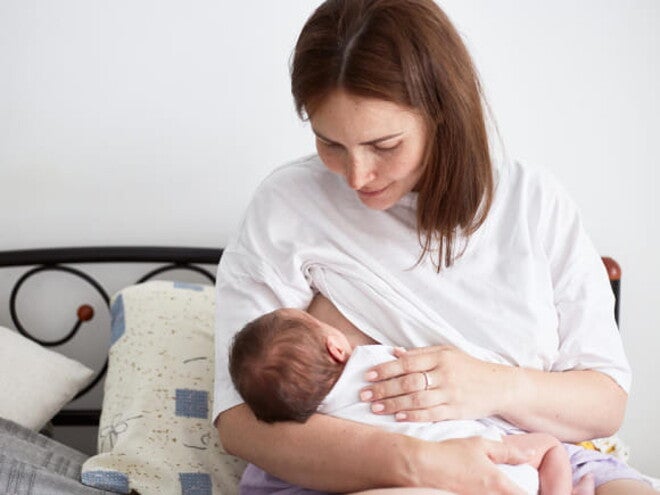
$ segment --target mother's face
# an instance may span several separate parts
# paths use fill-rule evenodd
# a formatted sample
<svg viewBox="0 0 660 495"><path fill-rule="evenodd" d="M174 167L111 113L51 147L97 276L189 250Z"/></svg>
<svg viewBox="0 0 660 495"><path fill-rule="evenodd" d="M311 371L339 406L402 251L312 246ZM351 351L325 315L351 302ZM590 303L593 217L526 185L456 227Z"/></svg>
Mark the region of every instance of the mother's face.
<svg viewBox="0 0 660 495"><path fill-rule="evenodd" d="M423 159L426 142L426 127L423 117L410 108L384 100L355 96L342 90L335 90L323 99L310 116L311 125L316 136L316 146L320 157L328 169L343 176L349 186L356 191L359 198L367 207L378 210L388 209L406 194L415 189L423 171Z"/></svg>

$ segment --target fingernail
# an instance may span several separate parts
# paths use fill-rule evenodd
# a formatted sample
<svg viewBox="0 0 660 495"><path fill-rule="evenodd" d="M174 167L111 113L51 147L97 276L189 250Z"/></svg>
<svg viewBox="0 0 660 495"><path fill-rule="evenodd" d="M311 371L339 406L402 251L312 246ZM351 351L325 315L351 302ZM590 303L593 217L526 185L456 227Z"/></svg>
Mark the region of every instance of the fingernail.
<svg viewBox="0 0 660 495"><path fill-rule="evenodd" d="M367 381L371 381L377 379L378 375L376 371L370 371L365 374L365 378Z"/></svg>
<svg viewBox="0 0 660 495"><path fill-rule="evenodd" d="M398 421L402 421L407 419L407 414L403 412L399 412L395 414L395 419Z"/></svg>
<svg viewBox="0 0 660 495"><path fill-rule="evenodd" d="M377 404L373 404L371 407L372 412L382 412L385 408L385 406L381 403L375 403Z"/></svg>
<svg viewBox="0 0 660 495"><path fill-rule="evenodd" d="M360 393L360 399L365 402L368 401L373 398L373 392L370 390L365 390Z"/></svg>

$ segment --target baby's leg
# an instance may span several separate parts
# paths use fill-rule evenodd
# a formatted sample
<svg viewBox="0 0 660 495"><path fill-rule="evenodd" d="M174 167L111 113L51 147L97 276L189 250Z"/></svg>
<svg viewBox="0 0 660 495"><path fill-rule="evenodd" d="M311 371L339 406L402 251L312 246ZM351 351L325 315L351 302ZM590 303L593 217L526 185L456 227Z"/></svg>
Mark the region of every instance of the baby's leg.
<svg viewBox="0 0 660 495"><path fill-rule="evenodd" d="M530 452L530 458L529 463L539 471L540 495L563 495L570 494L572 490L572 472L567 453L562 444L555 438L550 435L539 433L532 434L510 435L503 437L503 442L512 444L522 450Z"/></svg>
<svg viewBox="0 0 660 495"><path fill-rule="evenodd" d="M355 492L350 495L453 495L453 493L442 490L427 488L408 488L402 487L400 488L387 488L373 489L360 492Z"/></svg>
<svg viewBox="0 0 660 495"><path fill-rule="evenodd" d="M596 489L596 495L657 495L658 493L647 482L630 479L620 479L608 482L601 485Z"/></svg>
<svg viewBox="0 0 660 495"><path fill-rule="evenodd" d="M588 474L583 476L573 488L572 495L595 495L595 487L594 478L592 474Z"/></svg>

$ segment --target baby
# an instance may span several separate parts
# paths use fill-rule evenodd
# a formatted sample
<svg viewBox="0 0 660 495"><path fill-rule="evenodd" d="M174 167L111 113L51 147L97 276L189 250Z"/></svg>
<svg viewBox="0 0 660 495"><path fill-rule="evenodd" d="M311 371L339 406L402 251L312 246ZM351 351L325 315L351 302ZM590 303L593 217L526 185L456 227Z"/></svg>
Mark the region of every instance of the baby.
<svg viewBox="0 0 660 495"><path fill-rule="evenodd" d="M506 435L496 419L470 420L455 420L422 423L396 421L392 416L372 414L367 403L359 401L358 392L366 383L364 373L373 366L394 359L392 347L382 345L352 346L341 331L317 319L305 311L294 309L279 309L249 322L235 337L230 352L229 368L235 387L257 418L268 423L280 421L295 421L303 423L313 414L317 412L371 424L393 431L432 441L477 436L498 440L534 453L529 462L538 472L526 465L517 466L497 465L500 469L530 494L537 494L539 486L541 495L589 495L594 493L593 487L584 482L572 492L572 474L566 450L556 438L542 433Z"/></svg>

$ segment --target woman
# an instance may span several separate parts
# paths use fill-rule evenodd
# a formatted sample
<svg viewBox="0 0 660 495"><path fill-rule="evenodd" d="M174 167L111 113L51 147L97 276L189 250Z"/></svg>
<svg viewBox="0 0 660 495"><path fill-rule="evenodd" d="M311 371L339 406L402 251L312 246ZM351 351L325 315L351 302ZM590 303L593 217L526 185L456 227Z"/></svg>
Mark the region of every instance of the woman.
<svg viewBox="0 0 660 495"><path fill-rule="evenodd" d="M620 428L631 375L612 315L612 297L598 254L584 234L573 204L547 175L491 156L479 83L470 58L455 28L432 0L330 0L321 5L305 25L298 40L292 66L292 90L299 113L308 117L316 137L318 154L278 169L259 187L238 236L227 246L220 266L217 323L216 424L225 448L288 482L326 492L345 492L384 487L433 487L457 493L519 493L496 469L495 463L524 463L527 454L479 438L430 443L315 414L305 425L258 423L234 391L226 367L230 339L247 321L280 307L307 308L318 291L334 304L313 304L309 311L359 341L343 316L375 341L418 349L401 354L400 360L374 368L368 377L374 383L360 394L376 414L392 414L403 422L500 416L514 429L545 432L569 443L608 435ZM576 480L588 471L595 473L598 494L651 493L635 472L611 460L595 459L576 449L571 451Z"/></svg>

